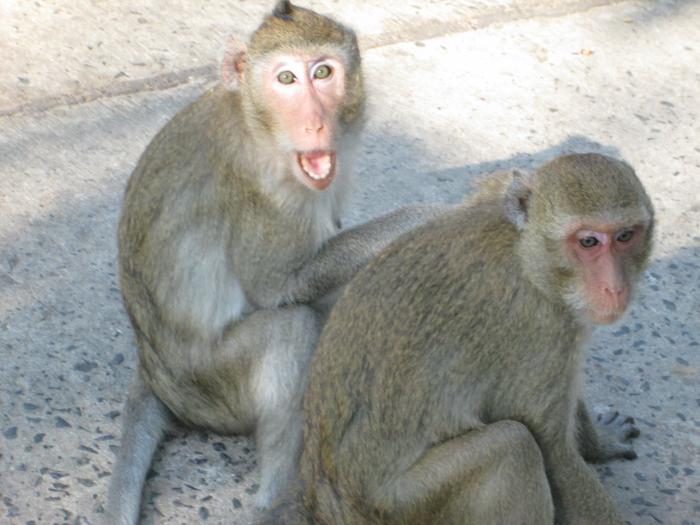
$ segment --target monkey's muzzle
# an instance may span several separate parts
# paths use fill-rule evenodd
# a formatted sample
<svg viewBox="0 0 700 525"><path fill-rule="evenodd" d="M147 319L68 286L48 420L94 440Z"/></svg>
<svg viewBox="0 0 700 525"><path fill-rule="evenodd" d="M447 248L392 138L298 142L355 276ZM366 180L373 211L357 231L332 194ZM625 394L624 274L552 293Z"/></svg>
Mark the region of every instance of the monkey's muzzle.
<svg viewBox="0 0 700 525"><path fill-rule="evenodd" d="M320 190L326 189L332 181L335 173L336 157L336 153L331 151L312 151L310 152L297 153L297 162L303 175L303 181L313 189Z"/></svg>

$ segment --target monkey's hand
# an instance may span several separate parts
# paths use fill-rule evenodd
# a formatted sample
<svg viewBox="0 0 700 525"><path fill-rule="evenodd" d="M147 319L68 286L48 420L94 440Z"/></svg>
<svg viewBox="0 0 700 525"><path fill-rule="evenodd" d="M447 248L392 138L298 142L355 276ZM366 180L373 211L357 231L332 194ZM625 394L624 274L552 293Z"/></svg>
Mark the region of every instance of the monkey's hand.
<svg viewBox="0 0 700 525"><path fill-rule="evenodd" d="M621 415L618 411L606 409L595 411L593 419L589 413L584 402L580 400L577 412L578 420L578 437L579 449L584 459L589 462L604 462L614 459L635 459L637 455L629 441L640 435L640 430L635 424L634 417Z"/></svg>

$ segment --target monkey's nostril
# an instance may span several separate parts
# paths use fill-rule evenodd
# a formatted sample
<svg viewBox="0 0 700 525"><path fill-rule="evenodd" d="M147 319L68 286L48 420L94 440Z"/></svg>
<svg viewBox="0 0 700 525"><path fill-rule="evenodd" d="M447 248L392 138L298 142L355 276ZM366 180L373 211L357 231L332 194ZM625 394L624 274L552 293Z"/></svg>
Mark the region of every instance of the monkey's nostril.
<svg viewBox="0 0 700 525"><path fill-rule="evenodd" d="M604 287L604 292L612 296L620 296L624 293L625 289L622 287Z"/></svg>

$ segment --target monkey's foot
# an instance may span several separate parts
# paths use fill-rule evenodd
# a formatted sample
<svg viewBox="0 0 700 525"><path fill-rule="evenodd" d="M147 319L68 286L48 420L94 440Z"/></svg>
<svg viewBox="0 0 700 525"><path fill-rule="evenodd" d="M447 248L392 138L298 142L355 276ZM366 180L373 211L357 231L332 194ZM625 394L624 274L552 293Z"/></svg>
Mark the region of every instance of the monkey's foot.
<svg viewBox="0 0 700 525"><path fill-rule="evenodd" d="M618 411L606 408L602 410L594 410L591 418L598 436L600 447L593 456L595 457L588 459L594 461L605 461L613 459L634 459L638 456L634 450L630 441L636 438L640 435L640 431L633 417L620 414Z"/></svg>

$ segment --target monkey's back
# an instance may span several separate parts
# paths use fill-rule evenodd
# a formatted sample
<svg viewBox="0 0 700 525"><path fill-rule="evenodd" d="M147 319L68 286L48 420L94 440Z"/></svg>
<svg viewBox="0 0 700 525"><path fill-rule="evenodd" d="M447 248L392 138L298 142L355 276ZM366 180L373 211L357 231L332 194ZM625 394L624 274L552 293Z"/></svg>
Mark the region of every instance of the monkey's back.
<svg viewBox="0 0 700 525"><path fill-rule="evenodd" d="M234 234L231 225L237 224L237 204L249 197L231 182L231 169L235 164L237 128L242 124L235 117L237 97L219 87L206 93L175 115L158 133L144 151L128 182L118 230L120 283L125 305L135 330L142 374L153 390L183 422L206 425L206 421L197 420L217 410L226 411L225 402L205 396L208 391L197 378L197 359L208 357L196 350L209 343L202 334L222 332L228 322L244 309L245 299L231 271L229 245ZM185 413L176 407L194 406L195 410ZM223 214L220 206L223 201L229 202L229 209ZM231 385L229 395L235 403L235 385ZM222 145L230 145L230 150L223 151ZM221 136L232 136L227 142Z"/></svg>
<svg viewBox="0 0 700 525"><path fill-rule="evenodd" d="M545 310L557 307L546 302L530 284L524 282L515 249L517 230L502 216L500 200L486 199L474 205L463 207L417 229L398 240L353 279L334 309L321 337L311 368L305 404L305 444L301 468L308 506L317 509L321 523L369 522L376 517L357 514L350 501L371 501L383 483L415 463L429 447L488 422L524 415L530 401L517 399L518 384L511 385L503 395L498 387L502 381L518 382L511 372L522 367L521 349L528 347L528 337L535 332L540 340L551 341L551 352L567 345L571 337L567 326L552 326L532 316L533 303ZM524 368L541 366L547 355L537 356ZM542 376L543 385L550 381L557 371ZM523 340L513 343L513 333L523 334ZM507 412L495 412L495 407L509 406Z"/></svg>
<svg viewBox="0 0 700 525"><path fill-rule="evenodd" d="M214 100L221 97L221 92L215 90L206 93L179 112L158 132L143 152L128 182L124 197L118 232L120 273L122 290L129 304L147 309L156 301L156 284L160 279L160 271L171 271L168 267L169 261L176 259L176 254L169 253L168 249L177 249L178 243L169 241L203 220L216 189L215 173L218 167L210 164L212 141L210 136L211 122L216 117L211 108L222 105ZM151 296L139 301L140 287L148 287ZM132 312L142 324L152 313L144 311L143 317L139 312ZM143 326L149 336L152 332ZM187 200L189 205L182 205Z"/></svg>

